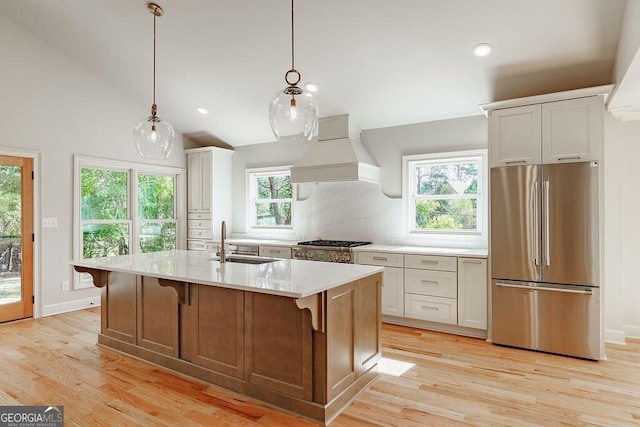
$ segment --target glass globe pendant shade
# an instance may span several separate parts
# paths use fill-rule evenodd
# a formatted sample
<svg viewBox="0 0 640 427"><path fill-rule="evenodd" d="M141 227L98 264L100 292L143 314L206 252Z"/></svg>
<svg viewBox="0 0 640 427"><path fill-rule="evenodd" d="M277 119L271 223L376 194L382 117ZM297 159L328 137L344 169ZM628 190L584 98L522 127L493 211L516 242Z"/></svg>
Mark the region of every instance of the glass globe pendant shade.
<svg viewBox="0 0 640 427"><path fill-rule="evenodd" d="M293 94L290 86L275 94L270 104L269 113L269 117L271 128L278 142L303 143L312 141L316 135L318 120L318 109L317 104L313 96L308 92L296 87Z"/></svg>
<svg viewBox="0 0 640 427"><path fill-rule="evenodd" d="M155 160L166 160L169 156L173 147L175 139L175 133L173 127L167 122L156 116L152 115L140 121L134 129L134 141L138 152L143 158Z"/></svg>

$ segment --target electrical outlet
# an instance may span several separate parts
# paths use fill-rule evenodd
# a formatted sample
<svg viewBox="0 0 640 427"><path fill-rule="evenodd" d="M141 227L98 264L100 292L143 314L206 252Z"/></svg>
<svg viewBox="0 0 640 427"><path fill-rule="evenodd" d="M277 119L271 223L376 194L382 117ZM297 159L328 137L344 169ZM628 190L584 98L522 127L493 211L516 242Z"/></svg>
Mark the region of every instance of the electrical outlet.
<svg viewBox="0 0 640 427"><path fill-rule="evenodd" d="M69 291L70 289L70 285L69 281L62 281L61 283L61 287L62 291Z"/></svg>

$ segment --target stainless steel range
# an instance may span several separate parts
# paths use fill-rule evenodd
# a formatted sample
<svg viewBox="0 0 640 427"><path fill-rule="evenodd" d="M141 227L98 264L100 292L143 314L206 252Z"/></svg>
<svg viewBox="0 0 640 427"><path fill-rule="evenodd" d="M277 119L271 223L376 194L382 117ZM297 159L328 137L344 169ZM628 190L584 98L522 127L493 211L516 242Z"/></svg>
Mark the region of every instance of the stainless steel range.
<svg viewBox="0 0 640 427"><path fill-rule="evenodd" d="M371 242L349 241L327 240L316 240L312 241L299 242L298 245L293 247L293 257L299 259L329 262L350 263L354 263L352 248L371 244Z"/></svg>

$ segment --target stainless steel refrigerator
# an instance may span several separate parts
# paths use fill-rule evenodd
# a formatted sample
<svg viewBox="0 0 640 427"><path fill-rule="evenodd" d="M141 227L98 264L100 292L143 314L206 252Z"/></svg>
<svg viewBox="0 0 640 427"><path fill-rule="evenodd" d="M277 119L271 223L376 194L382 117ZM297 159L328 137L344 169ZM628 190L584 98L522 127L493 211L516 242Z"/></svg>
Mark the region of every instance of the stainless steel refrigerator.
<svg viewBox="0 0 640 427"><path fill-rule="evenodd" d="M599 359L601 338L600 318L599 219L599 169L597 161L578 163L498 167L491 169L491 258L492 286L492 343L507 345L591 359Z"/></svg>

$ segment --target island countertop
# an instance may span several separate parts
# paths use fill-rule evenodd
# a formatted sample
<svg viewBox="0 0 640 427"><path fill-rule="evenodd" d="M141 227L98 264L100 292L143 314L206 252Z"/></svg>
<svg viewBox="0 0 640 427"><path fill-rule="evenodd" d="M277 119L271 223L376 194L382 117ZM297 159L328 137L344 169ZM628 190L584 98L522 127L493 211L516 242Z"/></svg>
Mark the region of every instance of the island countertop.
<svg viewBox="0 0 640 427"><path fill-rule="evenodd" d="M212 253L182 250L168 251L78 260L71 261L70 265L100 270L121 272L179 281L296 298L303 298L383 271L384 267L299 260L295 259L279 259L273 262L255 265L231 262L220 263Z"/></svg>

